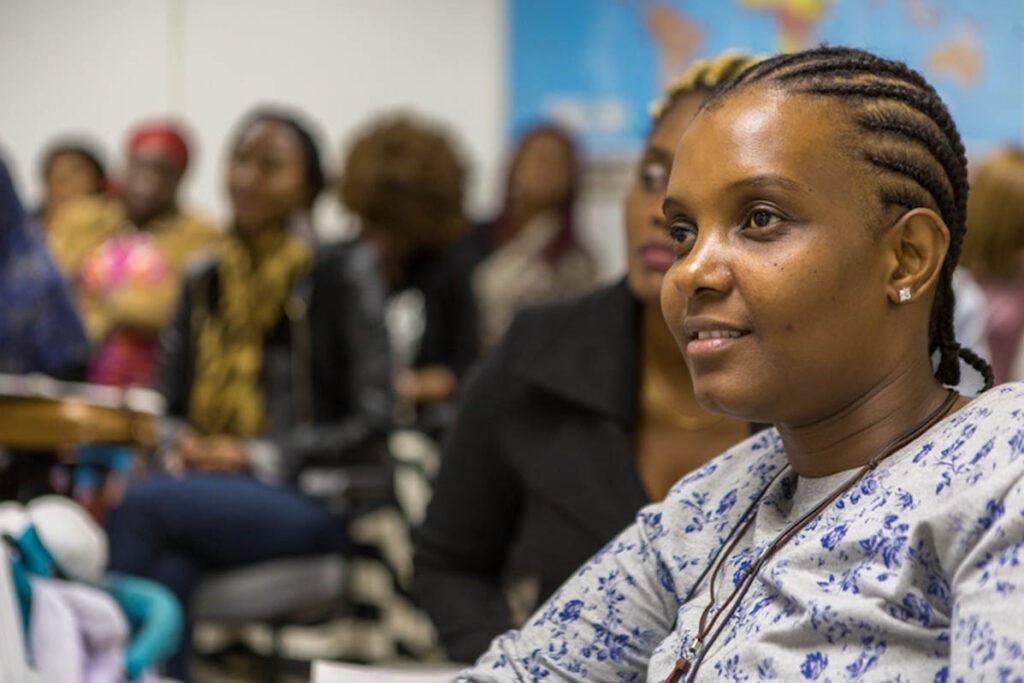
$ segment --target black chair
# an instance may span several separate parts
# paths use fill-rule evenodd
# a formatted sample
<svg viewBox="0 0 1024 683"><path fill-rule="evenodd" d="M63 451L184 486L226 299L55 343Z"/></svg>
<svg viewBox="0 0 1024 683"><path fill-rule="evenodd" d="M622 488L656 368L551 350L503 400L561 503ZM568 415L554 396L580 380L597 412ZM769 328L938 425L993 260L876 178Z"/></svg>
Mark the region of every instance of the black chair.
<svg viewBox="0 0 1024 683"><path fill-rule="evenodd" d="M350 562L368 550L356 544L349 544L345 551L339 553L271 560L240 568L215 573L203 578L189 606L194 622L261 623L269 629L271 637L270 651L263 666L264 678L268 683L279 681L282 665L282 630L289 625L307 626L320 624L353 611ZM324 499L350 522L381 507L395 504L392 464L388 461L306 471L299 482L299 488L308 495Z"/></svg>

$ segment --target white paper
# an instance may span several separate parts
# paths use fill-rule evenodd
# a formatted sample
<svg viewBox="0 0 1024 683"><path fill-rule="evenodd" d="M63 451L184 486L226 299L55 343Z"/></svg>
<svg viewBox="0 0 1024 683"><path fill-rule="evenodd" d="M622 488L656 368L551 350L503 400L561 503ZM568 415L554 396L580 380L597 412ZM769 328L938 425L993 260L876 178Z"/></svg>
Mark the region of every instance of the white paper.
<svg viewBox="0 0 1024 683"><path fill-rule="evenodd" d="M314 661L312 669L312 683L448 683L462 668L455 665L439 665L423 664L406 667L368 666L355 664L323 661Z"/></svg>

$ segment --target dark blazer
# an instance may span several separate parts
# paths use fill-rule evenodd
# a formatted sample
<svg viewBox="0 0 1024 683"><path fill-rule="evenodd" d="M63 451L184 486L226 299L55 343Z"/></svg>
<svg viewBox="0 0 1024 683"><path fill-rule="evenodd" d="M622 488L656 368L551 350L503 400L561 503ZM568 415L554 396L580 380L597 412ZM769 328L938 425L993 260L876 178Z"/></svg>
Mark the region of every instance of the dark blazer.
<svg viewBox="0 0 1024 683"><path fill-rule="evenodd" d="M472 287L473 255L463 243L458 242L436 251L421 254L408 265L407 280L403 287L419 289L423 296L425 325L416 356L412 361L412 367L419 368L431 365L448 366L460 379L479 357L479 334L477 309Z"/></svg>
<svg viewBox="0 0 1024 683"><path fill-rule="evenodd" d="M638 389L640 306L622 281L579 299L530 308L519 315L500 344L486 357L467 385L456 422L446 440L442 464L425 522L416 534L415 583L419 600L431 616L452 659L472 662L496 635L512 627L502 587L506 578L522 575L538 576L542 601L583 562L632 521L638 509L649 502L635 467L632 441Z"/></svg>
<svg viewBox="0 0 1024 683"><path fill-rule="evenodd" d="M386 437L391 418L391 363L384 318L384 294L372 252L359 243L337 243L318 247L312 271L295 282L283 318L265 338L261 381L266 394L270 428L267 438L277 446L283 459L283 478L293 481L304 466L338 464L379 454L378 446ZM195 370L197 336L205 317L216 310L219 293L217 261L209 260L186 275L182 297L172 321L161 335L159 389L166 399L169 416L185 418Z"/></svg>

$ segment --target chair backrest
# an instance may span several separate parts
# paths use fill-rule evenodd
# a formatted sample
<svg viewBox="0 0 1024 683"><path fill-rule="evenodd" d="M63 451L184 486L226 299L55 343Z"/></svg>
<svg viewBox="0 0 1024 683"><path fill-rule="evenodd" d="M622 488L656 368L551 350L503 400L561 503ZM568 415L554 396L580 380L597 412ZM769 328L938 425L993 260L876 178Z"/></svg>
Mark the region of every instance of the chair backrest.
<svg viewBox="0 0 1024 683"><path fill-rule="evenodd" d="M28 655L21 611L15 587L10 558L6 543L0 542L0 683L43 683L40 675L32 668Z"/></svg>

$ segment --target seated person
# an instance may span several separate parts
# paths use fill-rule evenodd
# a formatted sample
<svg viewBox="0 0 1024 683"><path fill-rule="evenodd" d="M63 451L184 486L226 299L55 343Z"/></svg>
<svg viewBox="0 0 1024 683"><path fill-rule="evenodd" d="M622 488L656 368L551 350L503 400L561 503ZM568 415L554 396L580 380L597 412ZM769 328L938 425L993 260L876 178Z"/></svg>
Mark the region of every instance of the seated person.
<svg viewBox="0 0 1024 683"><path fill-rule="evenodd" d="M429 429L432 407L443 413L445 404L454 397L461 376L477 358L479 345L476 308L471 289L471 262L465 253L452 247L457 238L464 236L469 226L463 211L464 168L451 143L439 129L410 118L390 118L376 123L358 137L345 158L338 190L341 202L359 218L362 239L374 248L388 290L389 324L397 369L396 388L402 414Z"/></svg>
<svg viewBox="0 0 1024 683"><path fill-rule="evenodd" d="M353 462L377 462L390 420L390 363L383 314L383 293L370 256L362 245L341 242L316 249L288 231L298 215L307 215L325 183L319 152L309 130L286 112L258 111L245 118L231 148L228 182L233 218L221 256L199 266L187 276L177 312L161 338L160 387L174 421L166 427L172 443L164 459L170 474L151 476L132 487L109 521L112 569L160 581L171 588L188 610L190 595L204 572L243 566L265 560L341 550L346 539L344 523L322 502L303 495L294 485L303 471L312 466L339 466ZM171 662L171 674L184 677L182 653Z"/></svg>
<svg viewBox="0 0 1024 683"><path fill-rule="evenodd" d="M71 202L54 217L48 237L53 256L76 290L78 301L90 338L96 347L88 369L88 381L102 384L151 386L155 378L158 333L171 315L185 265L200 252L217 243L221 236L207 221L178 208L178 190L190 158L183 132L171 124L145 123L134 130L129 139L126 164L117 198L91 197Z"/></svg>
<svg viewBox="0 0 1024 683"><path fill-rule="evenodd" d="M25 212L16 192L6 165L0 159L0 303L0 374L22 374L39 373L67 380L82 380L89 357L89 345L69 288L48 253L45 241ZM50 490L49 473L55 454L20 454L0 448L0 500L13 499L24 501Z"/></svg>
<svg viewBox="0 0 1024 683"><path fill-rule="evenodd" d="M88 342L69 290L59 271L49 256L44 238L36 232L17 195L6 165L0 159L0 302L0 373L14 374L41 373L65 379L81 379L88 357Z"/></svg>
<svg viewBox="0 0 1024 683"><path fill-rule="evenodd" d="M518 143L507 174L504 204L500 213L473 236L482 254L474 275L474 291L480 310L482 343L485 349L493 346L505 332L516 312L526 306L562 299L590 291L596 286L596 268L592 254L581 244L576 208L579 192L580 164L575 142L569 133L554 124L541 124L527 130Z"/></svg>
<svg viewBox="0 0 1024 683"><path fill-rule="evenodd" d="M107 189L107 180L105 168L97 153L91 149L88 144L70 138L55 143L47 149L41 167L44 195L40 206L33 212L33 216L44 230L48 229L53 218L64 205L81 197L104 195Z"/></svg>
<svg viewBox="0 0 1024 683"><path fill-rule="evenodd" d="M998 680L1024 668L1020 558L1024 543L1024 460L1021 456L1023 384L1004 384L970 401L956 393L962 357L991 381L991 368L954 339L952 281L965 229L967 178L964 147L947 109L927 80L905 65L854 49L825 47L761 61L713 92L680 139L664 202L665 221L677 255L662 285L662 309L687 363L699 402L716 413L774 424L684 477L661 503L648 507L538 609L521 631L503 635L460 680L660 681L729 680Z"/></svg>
<svg viewBox="0 0 1024 683"><path fill-rule="evenodd" d="M984 328L986 340L990 348L992 365L996 382L1024 379L1023 375L1015 375L1011 372L1017 347L1024 341L1024 149L1008 147L1000 149L982 162L972 182L968 207L968 230L965 237L963 261L982 289L987 306Z"/></svg>
<svg viewBox="0 0 1024 683"><path fill-rule="evenodd" d="M752 63L750 56L731 52L696 64L669 89L656 114L624 208L628 271L626 279L581 298L524 311L468 384L456 421L447 441L427 517L416 536L415 577L419 600L432 617L450 657L460 661L473 661L496 635L518 624L583 562L628 523L643 504L662 499L676 479L752 433L749 423L705 412L694 399L690 377L659 307L660 285L673 253L660 208L676 144L688 121L718 81ZM517 609L510 613L505 593L516 596Z"/></svg>

